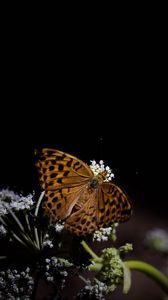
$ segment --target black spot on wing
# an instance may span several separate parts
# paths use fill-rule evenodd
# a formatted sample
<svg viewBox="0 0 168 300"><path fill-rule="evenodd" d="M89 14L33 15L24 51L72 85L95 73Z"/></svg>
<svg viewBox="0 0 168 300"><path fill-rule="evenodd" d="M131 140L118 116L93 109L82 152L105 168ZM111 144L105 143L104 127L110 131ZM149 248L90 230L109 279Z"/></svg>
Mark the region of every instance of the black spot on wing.
<svg viewBox="0 0 168 300"><path fill-rule="evenodd" d="M52 200L53 203L56 203L58 201L58 197L54 197Z"/></svg>
<svg viewBox="0 0 168 300"><path fill-rule="evenodd" d="M61 203L58 203L57 205L57 209L59 209L61 207Z"/></svg>
<svg viewBox="0 0 168 300"><path fill-rule="evenodd" d="M58 169L60 171L62 171L64 168L65 167L61 164L59 164Z"/></svg>
<svg viewBox="0 0 168 300"><path fill-rule="evenodd" d="M49 171L52 171L56 168L54 166L49 166Z"/></svg>
<svg viewBox="0 0 168 300"><path fill-rule="evenodd" d="M51 173L50 178L52 178L52 179L57 177L57 173Z"/></svg>
<svg viewBox="0 0 168 300"><path fill-rule="evenodd" d="M72 158L70 158L70 159L67 163L66 165L69 167L71 167L72 162Z"/></svg>

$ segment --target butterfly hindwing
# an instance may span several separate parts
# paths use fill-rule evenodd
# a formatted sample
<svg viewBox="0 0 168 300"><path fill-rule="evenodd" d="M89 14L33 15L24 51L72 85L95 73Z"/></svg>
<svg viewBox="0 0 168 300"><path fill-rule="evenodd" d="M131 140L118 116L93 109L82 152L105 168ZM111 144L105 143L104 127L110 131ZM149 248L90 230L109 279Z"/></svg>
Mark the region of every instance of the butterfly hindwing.
<svg viewBox="0 0 168 300"><path fill-rule="evenodd" d="M73 233L77 235L81 235L90 234L94 232L98 227L98 201L97 197L98 195L97 191L92 192L91 194L87 193L81 194L81 198L79 198L77 205L79 205L77 211L76 211L70 215L65 224L65 228ZM81 207L79 210L80 203L82 203Z"/></svg>
<svg viewBox="0 0 168 300"><path fill-rule="evenodd" d="M73 209L81 195L84 187L83 185L79 187L65 187L57 189L54 191L45 191L45 198L43 204L43 208L46 214L51 218L56 221L57 220L64 220L71 214Z"/></svg>
<svg viewBox="0 0 168 300"><path fill-rule="evenodd" d="M99 209L98 207L99 213L99 227L106 227L110 225L115 222L123 222L129 219L131 215L132 211L130 202L128 199L127 195L123 192L121 188L114 184L109 182L105 183L103 183L99 188L99 205L98 203Z"/></svg>

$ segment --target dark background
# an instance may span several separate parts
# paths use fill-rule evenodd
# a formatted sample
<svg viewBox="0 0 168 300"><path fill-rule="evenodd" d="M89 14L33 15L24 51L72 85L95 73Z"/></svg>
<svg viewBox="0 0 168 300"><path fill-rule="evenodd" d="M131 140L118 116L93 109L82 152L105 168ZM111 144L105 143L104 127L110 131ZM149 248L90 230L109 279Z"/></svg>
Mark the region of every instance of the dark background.
<svg viewBox="0 0 168 300"><path fill-rule="evenodd" d="M31 27L29 19L19 21L15 18L14 23L5 22L3 28L4 40L1 58L1 95L0 128L1 139L0 152L0 188L8 187L19 192L28 193L36 189L38 184L34 162L34 150L39 147L56 148L74 155L88 163L92 159L102 159L112 168L115 175L115 181L125 189L133 204L134 213L132 218L129 222L122 224L119 235L119 244L126 242L133 242L134 246L133 258L147 260L162 269L164 263L157 258L143 252L142 241L147 230L157 227L167 228L167 211L168 207L167 188L167 110L166 106L167 92L167 53L164 32L158 29L158 24L151 23L143 29L141 21L135 28L134 24L125 23L119 29L119 24L110 30L98 28L93 30L82 28L77 32L75 23L73 29L62 28L52 32L39 24ZM144 300L149 291L153 292L152 299L160 299L161 291L155 284L149 290L148 283L140 273L140 278L135 276L133 289L129 299L140 300L142 291Z"/></svg>

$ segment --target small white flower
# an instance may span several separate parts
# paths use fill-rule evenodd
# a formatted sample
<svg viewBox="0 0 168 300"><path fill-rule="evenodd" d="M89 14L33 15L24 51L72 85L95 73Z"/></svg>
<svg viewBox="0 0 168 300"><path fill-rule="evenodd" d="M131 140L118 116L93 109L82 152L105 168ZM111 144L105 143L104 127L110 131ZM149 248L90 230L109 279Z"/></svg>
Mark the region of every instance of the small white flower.
<svg viewBox="0 0 168 300"><path fill-rule="evenodd" d="M64 277L68 276L68 275L67 271L60 271L60 275L64 276Z"/></svg>
<svg viewBox="0 0 168 300"><path fill-rule="evenodd" d="M48 239L49 240L47 240L43 242L43 246L49 246L49 248L53 248L54 245L53 245L52 241Z"/></svg>
<svg viewBox="0 0 168 300"><path fill-rule="evenodd" d="M65 222L64 224L64 222L60 223L61 222L57 222L54 227L55 227L55 231L60 233L63 229L64 227Z"/></svg>
<svg viewBox="0 0 168 300"><path fill-rule="evenodd" d="M90 160L92 166L95 166L96 165L96 161L94 160Z"/></svg>
<svg viewBox="0 0 168 300"><path fill-rule="evenodd" d="M100 229L95 231L93 235L93 241L97 241L99 242L103 241L107 241L109 237L109 236L111 233L113 229L113 227L108 227L106 228L100 228Z"/></svg>
<svg viewBox="0 0 168 300"><path fill-rule="evenodd" d="M100 160L99 163L95 163L97 162L94 160L89 161L91 162L90 167L96 177L99 174L104 173L106 174L103 174L104 178L104 182L108 182L112 180L113 177L114 179L114 173L113 175L112 171L109 166L106 166L105 168L103 160Z"/></svg>
<svg viewBox="0 0 168 300"><path fill-rule="evenodd" d="M54 281L54 277L53 276L49 276L45 279L47 279L47 281L52 282Z"/></svg>

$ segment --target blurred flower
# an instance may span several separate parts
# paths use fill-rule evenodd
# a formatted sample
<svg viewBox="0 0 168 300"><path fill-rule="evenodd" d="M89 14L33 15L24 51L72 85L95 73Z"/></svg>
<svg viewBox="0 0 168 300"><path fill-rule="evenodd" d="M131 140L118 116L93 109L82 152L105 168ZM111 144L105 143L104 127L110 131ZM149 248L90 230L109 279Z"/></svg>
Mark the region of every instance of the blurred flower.
<svg viewBox="0 0 168 300"><path fill-rule="evenodd" d="M165 230L160 228L156 228L152 230L151 230L146 233L146 236L144 240L144 244L150 248L160 252L167 253L168 253L168 232Z"/></svg>

